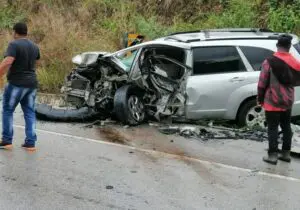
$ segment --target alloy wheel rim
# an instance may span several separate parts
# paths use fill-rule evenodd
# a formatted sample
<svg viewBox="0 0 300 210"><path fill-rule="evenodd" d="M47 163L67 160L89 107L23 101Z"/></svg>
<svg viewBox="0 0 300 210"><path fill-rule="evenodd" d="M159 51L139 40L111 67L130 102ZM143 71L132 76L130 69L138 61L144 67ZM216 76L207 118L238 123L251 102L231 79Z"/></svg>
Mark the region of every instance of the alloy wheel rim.
<svg viewBox="0 0 300 210"><path fill-rule="evenodd" d="M249 127L254 127L258 126L262 128L266 128L267 126L265 115L263 108L260 106L254 106L256 107L252 107L248 112L246 116L246 125Z"/></svg>
<svg viewBox="0 0 300 210"><path fill-rule="evenodd" d="M144 106L142 102L138 97L133 95L129 97L128 102L129 110L133 118L138 122L142 121L143 120L145 115L144 110Z"/></svg>

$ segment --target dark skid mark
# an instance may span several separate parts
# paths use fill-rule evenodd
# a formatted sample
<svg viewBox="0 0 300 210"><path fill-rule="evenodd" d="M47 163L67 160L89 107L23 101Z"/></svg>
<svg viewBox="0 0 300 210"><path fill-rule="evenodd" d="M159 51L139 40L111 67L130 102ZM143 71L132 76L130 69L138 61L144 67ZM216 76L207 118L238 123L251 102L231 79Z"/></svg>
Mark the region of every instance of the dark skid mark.
<svg viewBox="0 0 300 210"><path fill-rule="evenodd" d="M110 142L126 145L130 144L129 143L128 139L124 136L117 130L111 127L105 127L103 128L99 128L99 132L102 138L103 136L104 140L106 140Z"/></svg>

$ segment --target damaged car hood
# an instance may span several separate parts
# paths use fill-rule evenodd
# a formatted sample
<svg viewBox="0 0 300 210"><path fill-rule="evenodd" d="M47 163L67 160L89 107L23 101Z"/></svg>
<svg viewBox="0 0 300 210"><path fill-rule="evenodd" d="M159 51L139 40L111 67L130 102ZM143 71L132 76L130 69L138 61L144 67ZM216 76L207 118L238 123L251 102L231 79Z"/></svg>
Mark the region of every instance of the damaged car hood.
<svg viewBox="0 0 300 210"><path fill-rule="evenodd" d="M84 52L75 56L72 58L72 62L77 65L86 65L84 66L93 65L91 64L96 63L98 58L103 56L109 54L108 52L100 52L94 51L96 52Z"/></svg>

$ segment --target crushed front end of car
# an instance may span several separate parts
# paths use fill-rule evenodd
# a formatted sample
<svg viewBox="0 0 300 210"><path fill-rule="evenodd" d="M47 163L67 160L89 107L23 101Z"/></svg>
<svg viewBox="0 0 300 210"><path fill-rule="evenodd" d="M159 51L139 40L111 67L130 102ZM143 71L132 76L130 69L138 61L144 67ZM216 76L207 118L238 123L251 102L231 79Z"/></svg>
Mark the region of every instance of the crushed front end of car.
<svg viewBox="0 0 300 210"><path fill-rule="evenodd" d="M114 116L124 124L137 125L150 118L154 118L158 120L168 116L185 116L186 86L187 79L191 72L191 68L188 67L176 60L163 55L158 55L151 49L133 47L128 50L118 52L113 54L94 52L90 52L84 53L73 58L73 62L76 66L66 78L63 86L61 90L65 97L65 102L74 108L70 109L57 109L48 105L38 104L36 111L39 118L51 120L72 121L85 120L93 118L106 118Z"/></svg>
<svg viewBox="0 0 300 210"><path fill-rule="evenodd" d="M113 109L113 102L115 91L126 83L128 77L126 73L112 64L108 58L103 56L108 53L96 52L87 52L74 57L72 61L76 66L65 79L65 82L61 90L64 95L65 103L73 109L65 108L54 108L49 105L41 104L37 104L36 113L39 118L51 120L72 121L85 120L101 116L110 116Z"/></svg>

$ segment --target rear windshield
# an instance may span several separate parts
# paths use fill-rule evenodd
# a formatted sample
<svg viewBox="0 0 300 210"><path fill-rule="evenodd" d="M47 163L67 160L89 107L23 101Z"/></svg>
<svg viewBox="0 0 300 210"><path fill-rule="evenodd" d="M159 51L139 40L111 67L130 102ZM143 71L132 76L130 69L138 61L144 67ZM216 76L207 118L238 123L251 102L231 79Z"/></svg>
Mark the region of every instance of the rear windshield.
<svg viewBox="0 0 300 210"><path fill-rule="evenodd" d="M295 48L298 52L300 55L300 42L294 45Z"/></svg>

